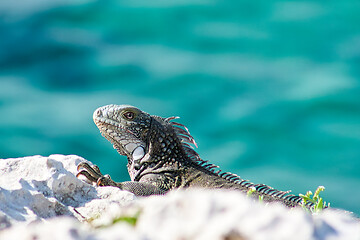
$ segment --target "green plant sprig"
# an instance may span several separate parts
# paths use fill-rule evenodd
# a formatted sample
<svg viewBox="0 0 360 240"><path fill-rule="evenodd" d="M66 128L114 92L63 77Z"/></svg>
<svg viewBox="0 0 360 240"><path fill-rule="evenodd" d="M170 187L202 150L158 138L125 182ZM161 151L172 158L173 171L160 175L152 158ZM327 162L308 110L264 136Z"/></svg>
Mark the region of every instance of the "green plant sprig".
<svg viewBox="0 0 360 240"><path fill-rule="evenodd" d="M305 195L301 194L298 195L303 199L301 206L307 211L309 211L314 214L321 212L324 208L326 208L330 207L330 203L327 203L319 196L321 192L325 190L325 187L323 186L319 186L316 190L314 194L310 191L308 191ZM315 204L310 208L310 209L305 206L309 203Z"/></svg>

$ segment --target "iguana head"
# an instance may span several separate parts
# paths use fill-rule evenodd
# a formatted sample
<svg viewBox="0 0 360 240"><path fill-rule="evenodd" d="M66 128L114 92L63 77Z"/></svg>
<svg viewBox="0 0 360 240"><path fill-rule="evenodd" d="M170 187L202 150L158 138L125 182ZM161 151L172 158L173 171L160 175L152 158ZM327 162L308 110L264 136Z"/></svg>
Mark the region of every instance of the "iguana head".
<svg viewBox="0 0 360 240"><path fill-rule="evenodd" d="M94 113L93 118L95 123L104 137L112 143L114 148L122 155L128 156L128 170L132 180L142 166L153 167L157 164L161 164L170 165L188 156L195 158L198 156L188 143L196 144L186 127L181 124L174 122L170 122L177 117L164 118L153 116L135 107L127 105L109 105L98 108Z"/></svg>

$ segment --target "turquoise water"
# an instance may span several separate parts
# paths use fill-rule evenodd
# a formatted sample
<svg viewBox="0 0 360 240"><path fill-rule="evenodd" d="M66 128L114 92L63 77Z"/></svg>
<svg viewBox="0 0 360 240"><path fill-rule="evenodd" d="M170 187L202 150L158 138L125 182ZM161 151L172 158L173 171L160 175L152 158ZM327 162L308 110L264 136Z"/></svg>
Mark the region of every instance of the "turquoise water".
<svg viewBox="0 0 360 240"><path fill-rule="evenodd" d="M98 107L109 103L134 105L150 113L166 117L175 115L181 117L180 122L187 125L198 144L198 153L205 159L256 183L265 183L282 190L292 189L294 193L304 193L321 185L325 186L324 198L333 206L360 213L360 23L360 1L288 1L212 1L208 0L154 1L87 1L34 1L28 5L10 1L0 1L0 158L18 157L30 155L77 154L99 165L104 173L108 173L117 181L129 180L125 161L99 133L92 121L92 112Z"/></svg>

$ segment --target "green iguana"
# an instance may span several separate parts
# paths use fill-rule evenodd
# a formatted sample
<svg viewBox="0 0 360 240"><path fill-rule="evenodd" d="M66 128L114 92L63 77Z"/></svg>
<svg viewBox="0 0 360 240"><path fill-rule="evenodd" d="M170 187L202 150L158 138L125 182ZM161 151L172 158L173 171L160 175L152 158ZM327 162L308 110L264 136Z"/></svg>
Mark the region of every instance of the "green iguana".
<svg viewBox="0 0 360 240"><path fill-rule="evenodd" d="M97 166L91 166L86 163L79 163L77 176L82 175L99 186L114 186L131 192L138 196L144 196L164 194L173 189L187 188L192 187L205 188L236 189L246 193L250 190L255 198L261 196L265 202L280 202L289 207L299 206L303 201L301 197L289 194L289 191L280 191L263 184L255 184L247 181L234 174L220 171L217 166L202 160L192 146L197 146L195 141L185 126L173 121L179 117L164 118L151 115L132 106L126 105L109 105L98 108L94 113L93 119L103 136L112 143L114 148L122 155L127 156L128 162L127 166L131 181L118 183L114 182L109 175L103 175ZM311 207L312 203L308 203L307 207Z"/></svg>

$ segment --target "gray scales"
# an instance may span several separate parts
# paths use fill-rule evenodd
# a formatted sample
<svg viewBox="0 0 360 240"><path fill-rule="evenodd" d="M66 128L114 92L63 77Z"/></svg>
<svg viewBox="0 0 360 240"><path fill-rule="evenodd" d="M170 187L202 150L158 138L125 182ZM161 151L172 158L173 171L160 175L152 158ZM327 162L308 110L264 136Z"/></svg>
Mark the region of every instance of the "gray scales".
<svg viewBox="0 0 360 240"><path fill-rule="evenodd" d="M174 121L177 117L164 118L146 113L135 107L127 105L108 105L99 108L94 112L93 117L95 123L104 137L111 142L120 155L127 155L128 162L127 166L131 181L117 183L112 180L109 175L103 175L97 166L91 166L86 163L79 163L77 176L85 176L89 182L93 182L100 186L114 186L131 192L138 196L144 196L164 194L173 189L179 189L193 187L219 189L230 189L239 190L245 193L252 189L252 197L262 196L264 202L280 202L289 207L301 206L303 199L299 196L289 194L289 191L280 191L264 184L255 184L241 178L237 175L219 170L218 166L201 159L197 152L192 148L197 144L185 126ZM310 208L314 204L308 203L306 207Z"/></svg>

